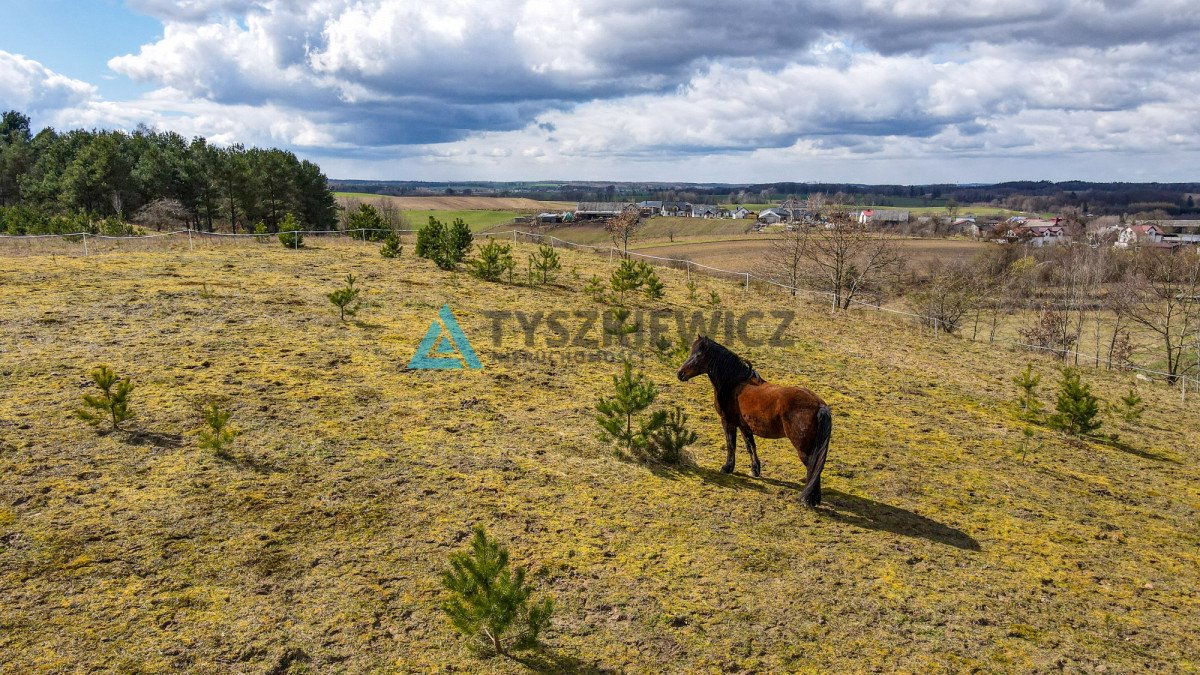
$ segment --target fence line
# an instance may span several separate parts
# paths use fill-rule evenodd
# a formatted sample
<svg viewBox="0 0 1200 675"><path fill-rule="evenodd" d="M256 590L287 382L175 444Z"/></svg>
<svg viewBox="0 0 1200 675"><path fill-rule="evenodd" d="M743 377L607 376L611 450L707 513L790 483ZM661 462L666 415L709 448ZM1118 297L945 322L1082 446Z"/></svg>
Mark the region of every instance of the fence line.
<svg viewBox="0 0 1200 675"><path fill-rule="evenodd" d="M748 291L751 280L779 288L795 294L801 293L813 296L824 296L832 300L835 293L789 285L744 271L728 270L695 262L687 259L673 258L623 250L614 246L599 246L569 241L550 235L513 229L506 231L481 233L481 236L493 237L512 235L514 243L520 237L527 237L539 243L547 241L572 249L588 249L601 253L607 252L611 258L618 255L685 265L690 278L692 267L744 279L744 288ZM144 235L113 236L81 232L65 234L15 235L0 235L0 239L81 238L86 256L88 237L109 240L152 239L187 234L190 240L193 236L227 238L252 237L258 238L276 236L282 233L224 233L185 229ZM910 317L932 325L935 337L940 320L934 317L872 303L850 297L849 303L882 312ZM357 228L348 230L305 230L282 232L322 236L342 236L354 233L381 232L392 232L400 234L412 234L418 231L406 229L400 230L384 228ZM997 338L992 341L1026 349L1052 352L1062 356L1064 360L1071 357L1096 358L1078 351L1029 344L1008 338ZM1200 378L1177 374L1176 378L1181 388L1181 395L1185 396L1190 381L1194 391L1200 390ZM1170 379L1170 373L1129 364L1121 368Z"/></svg>

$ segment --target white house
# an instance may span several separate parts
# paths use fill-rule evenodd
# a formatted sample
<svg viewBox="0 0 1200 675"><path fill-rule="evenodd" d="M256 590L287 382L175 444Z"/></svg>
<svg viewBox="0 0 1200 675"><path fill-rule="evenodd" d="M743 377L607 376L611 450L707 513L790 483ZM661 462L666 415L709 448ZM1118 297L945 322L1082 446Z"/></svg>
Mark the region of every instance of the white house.
<svg viewBox="0 0 1200 675"><path fill-rule="evenodd" d="M739 206L731 212L731 218L736 219L744 219L750 216L753 212L749 210L744 207Z"/></svg>
<svg viewBox="0 0 1200 675"><path fill-rule="evenodd" d="M716 218L718 215L718 210L716 206L710 205L697 204L692 207L690 217L705 218Z"/></svg>
<svg viewBox="0 0 1200 675"><path fill-rule="evenodd" d="M1155 244L1163 241L1163 234L1154 223L1147 225L1135 225L1124 228L1120 232L1115 246L1118 248L1127 248L1134 247L1146 244Z"/></svg>
<svg viewBox="0 0 1200 675"><path fill-rule="evenodd" d="M1063 228L1057 225L1026 225L1009 230L1006 234L1006 239L1013 241L1023 241L1034 247L1040 247L1065 243L1069 241Z"/></svg>

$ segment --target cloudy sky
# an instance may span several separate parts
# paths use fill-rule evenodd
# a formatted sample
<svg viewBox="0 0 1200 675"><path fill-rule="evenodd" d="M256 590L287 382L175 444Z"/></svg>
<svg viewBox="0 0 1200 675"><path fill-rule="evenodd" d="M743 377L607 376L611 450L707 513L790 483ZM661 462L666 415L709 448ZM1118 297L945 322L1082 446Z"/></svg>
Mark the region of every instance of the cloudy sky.
<svg viewBox="0 0 1200 675"><path fill-rule="evenodd" d="M286 147L320 163L331 177L433 180L595 179L600 180L975 182L1015 179L1200 180L1200 6L1193 0L673 0L90 0L7 0L0 26L0 107L25 110L38 126L132 128L141 123L217 141Z"/></svg>

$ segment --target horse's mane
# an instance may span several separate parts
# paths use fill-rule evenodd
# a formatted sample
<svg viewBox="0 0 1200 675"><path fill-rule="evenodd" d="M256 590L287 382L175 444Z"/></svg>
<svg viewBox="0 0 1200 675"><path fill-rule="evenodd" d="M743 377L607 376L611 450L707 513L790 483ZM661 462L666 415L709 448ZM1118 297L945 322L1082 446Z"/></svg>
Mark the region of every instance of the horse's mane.
<svg viewBox="0 0 1200 675"><path fill-rule="evenodd" d="M708 338L703 338L708 356L708 374L716 390L720 393L757 375L750 362L744 359L722 345Z"/></svg>

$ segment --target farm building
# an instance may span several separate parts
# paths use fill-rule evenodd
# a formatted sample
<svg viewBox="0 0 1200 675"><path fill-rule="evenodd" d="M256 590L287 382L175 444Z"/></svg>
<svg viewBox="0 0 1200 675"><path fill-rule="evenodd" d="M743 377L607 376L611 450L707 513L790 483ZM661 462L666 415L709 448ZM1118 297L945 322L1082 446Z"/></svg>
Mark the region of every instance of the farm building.
<svg viewBox="0 0 1200 675"><path fill-rule="evenodd" d="M759 222L767 224L776 224L787 219L787 215L780 213L781 209L768 208L760 212L757 219Z"/></svg>
<svg viewBox="0 0 1200 675"><path fill-rule="evenodd" d="M626 207L634 205L630 202L579 202L575 212L575 220L602 219L614 217L620 214Z"/></svg>
<svg viewBox="0 0 1200 675"><path fill-rule="evenodd" d="M643 215L648 216L655 215L661 212L663 204L662 201L654 200L656 201L642 201L637 204Z"/></svg>
<svg viewBox="0 0 1200 675"><path fill-rule="evenodd" d="M691 203L679 201L663 201L660 213L663 216L686 217L690 216L693 208Z"/></svg>
<svg viewBox="0 0 1200 675"><path fill-rule="evenodd" d="M909 211L901 209L867 209L859 212L858 221L861 224L897 224L909 221Z"/></svg>

